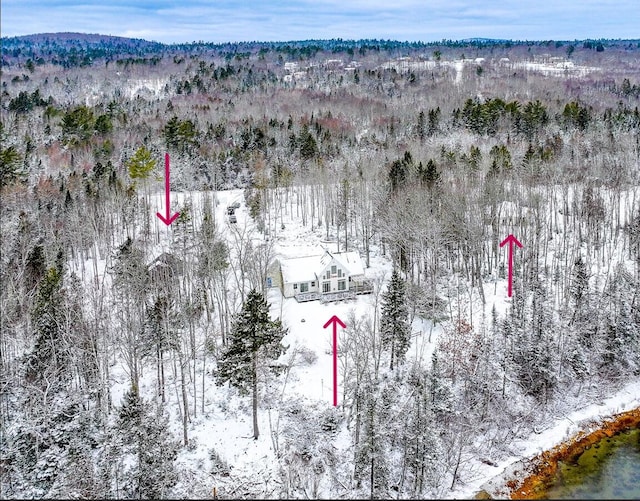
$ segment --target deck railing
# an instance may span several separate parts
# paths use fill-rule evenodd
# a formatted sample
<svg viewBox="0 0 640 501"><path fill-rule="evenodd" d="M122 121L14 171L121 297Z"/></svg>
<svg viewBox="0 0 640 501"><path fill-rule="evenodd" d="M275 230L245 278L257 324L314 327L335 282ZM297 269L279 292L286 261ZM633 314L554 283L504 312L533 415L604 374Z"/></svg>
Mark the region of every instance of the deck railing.
<svg viewBox="0 0 640 501"><path fill-rule="evenodd" d="M369 294L373 292L373 282L366 280L360 282L353 282L350 286L349 290L358 294Z"/></svg>
<svg viewBox="0 0 640 501"><path fill-rule="evenodd" d="M326 293L321 295L321 302L324 303L342 300L355 299L357 293L350 291L342 291L340 292Z"/></svg>
<svg viewBox="0 0 640 501"><path fill-rule="evenodd" d="M295 299L299 302L304 302L316 300L320 299L320 293L316 292L309 292L305 293L301 293L294 295Z"/></svg>
<svg viewBox="0 0 640 501"><path fill-rule="evenodd" d="M323 303L348 299L354 299L358 295L372 293L374 288L371 281L366 280L361 282L354 282L350 284L349 290L328 293L312 292L300 293L293 295L298 302L304 302L316 300L321 300Z"/></svg>

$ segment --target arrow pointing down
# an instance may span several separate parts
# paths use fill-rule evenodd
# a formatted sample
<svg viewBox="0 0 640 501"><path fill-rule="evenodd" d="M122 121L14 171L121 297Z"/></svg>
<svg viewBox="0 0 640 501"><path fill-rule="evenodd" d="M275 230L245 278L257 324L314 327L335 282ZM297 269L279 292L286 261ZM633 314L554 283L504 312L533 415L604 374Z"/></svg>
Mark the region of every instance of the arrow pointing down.
<svg viewBox="0 0 640 501"><path fill-rule="evenodd" d="M161 219L164 224L168 226L172 224L179 215L178 211L170 217L170 172L169 155L167 152L165 155L165 210L166 216L164 216L158 212L156 213L157 217Z"/></svg>

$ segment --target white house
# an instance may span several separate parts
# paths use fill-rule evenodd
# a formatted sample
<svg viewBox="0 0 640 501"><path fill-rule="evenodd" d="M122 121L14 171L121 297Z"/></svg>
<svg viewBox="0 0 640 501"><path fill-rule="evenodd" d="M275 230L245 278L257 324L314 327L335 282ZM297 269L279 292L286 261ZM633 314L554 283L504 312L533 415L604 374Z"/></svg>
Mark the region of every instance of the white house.
<svg viewBox="0 0 640 501"><path fill-rule="evenodd" d="M326 250L324 254L318 255L283 259L279 260L280 277L275 277L269 282L275 285L279 282L283 296L287 298L294 297L299 301L306 301L319 299L325 301L352 298L357 294L369 293L373 290L371 282L366 280L362 260L357 252L332 253Z"/></svg>

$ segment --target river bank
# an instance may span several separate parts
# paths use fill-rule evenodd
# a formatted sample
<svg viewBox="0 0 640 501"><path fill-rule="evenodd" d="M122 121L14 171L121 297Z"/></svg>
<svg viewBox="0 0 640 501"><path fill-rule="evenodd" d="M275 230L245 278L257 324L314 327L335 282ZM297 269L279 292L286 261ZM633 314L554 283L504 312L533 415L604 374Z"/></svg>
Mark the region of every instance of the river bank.
<svg viewBox="0 0 640 501"><path fill-rule="evenodd" d="M566 442L562 443L550 450L544 452L530 461L530 474L520 482L514 479L506 483L511 490L510 499L540 499L551 479L555 477L560 462L568 462L581 455L584 451L606 438L610 438L619 432L640 427L640 407L632 410L615 415L603 421L593 423L598 429L591 432L584 431L580 432Z"/></svg>
<svg viewBox="0 0 640 501"><path fill-rule="evenodd" d="M576 410L565 416L556 418L556 423L540 433L532 433L528 438L517 442L518 454L502 461L492 467L479 465L478 480L470 483L455 493L455 497L483 499L503 499L513 497L526 496L528 487L524 482L530 478L528 486L533 486L535 473L544 474L544 461L552 457L554 452L560 454L563 449L565 454L570 458L571 450L575 451L587 445L588 440L598 441L597 432L607 426L610 433L617 426L623 427L640 417L640 380L634 379L609 397ZM588 438L591 434L595 434L592 438Z"/></svg>

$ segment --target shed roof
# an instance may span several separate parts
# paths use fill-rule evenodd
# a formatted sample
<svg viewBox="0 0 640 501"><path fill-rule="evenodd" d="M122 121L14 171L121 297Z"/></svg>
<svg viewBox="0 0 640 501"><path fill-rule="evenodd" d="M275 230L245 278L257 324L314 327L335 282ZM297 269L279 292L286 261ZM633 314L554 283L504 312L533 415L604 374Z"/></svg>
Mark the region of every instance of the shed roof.
<svg viewBox="0 0 640 501"><path fill-rule="evenodd" d="M182 261L178 257L173 254L167 252L163 252L154 259L154 260L149 263L148 268L151 271L158 268L170 268L172 272L182 272Z"/></svg>

